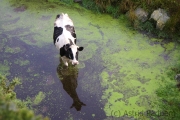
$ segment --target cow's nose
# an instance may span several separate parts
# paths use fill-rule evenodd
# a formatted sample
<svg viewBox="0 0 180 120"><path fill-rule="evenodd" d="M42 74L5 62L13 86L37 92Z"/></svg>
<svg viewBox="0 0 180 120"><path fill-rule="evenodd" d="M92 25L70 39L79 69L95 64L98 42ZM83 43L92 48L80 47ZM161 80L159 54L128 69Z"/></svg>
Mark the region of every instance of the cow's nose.
<svg viewBox="0 0 180 120"><path fill-rule="evenodd" d="M78 60L77 62L74 62L71 64L75 65L79 64Z"/></svg>

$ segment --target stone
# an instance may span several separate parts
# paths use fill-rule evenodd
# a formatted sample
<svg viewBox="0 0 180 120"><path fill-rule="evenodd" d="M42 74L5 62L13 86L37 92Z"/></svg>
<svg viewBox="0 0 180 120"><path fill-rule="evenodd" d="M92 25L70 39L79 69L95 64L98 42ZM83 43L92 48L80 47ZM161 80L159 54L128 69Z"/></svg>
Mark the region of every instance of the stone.
<svg viewBox="0 0 180 120"><path fill-rule="evenodd" d="M153 12L151 15L150 20L151 18L154 19L156 22L157 20L156 27L156 28L162 30L164 28L165 24L170 18L167 14L166 11L160 8L154 11Z"/></svg>
<svg viewBox="0 0 180 120"><path fill-rule="evenodd" d="M136 17L142 22L145 22L148 18L148 12L147 12L141 8L136 8L134 12Z"/></svg>

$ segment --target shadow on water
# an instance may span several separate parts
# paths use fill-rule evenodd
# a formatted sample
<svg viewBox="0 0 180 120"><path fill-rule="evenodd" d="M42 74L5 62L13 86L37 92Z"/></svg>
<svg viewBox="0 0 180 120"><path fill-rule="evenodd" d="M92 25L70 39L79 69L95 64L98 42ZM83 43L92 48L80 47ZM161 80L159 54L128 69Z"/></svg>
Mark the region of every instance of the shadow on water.
<svg viewBox="0 0 180 120"><path fill-rule="evenodd" d="M63 88L73 100L73 105L72 103L71 108L76 107L74 108L78 111L80 111L82 106L86 106L86 104L85 104L80 100L76 91L76 89L78 85L77 81L78 75L78 70L77 66L68 65L70 66L66 67L64 64L63 66L63 63L61 59L60 63L57 68L57 73L60 80L63 86Z"/></svg>

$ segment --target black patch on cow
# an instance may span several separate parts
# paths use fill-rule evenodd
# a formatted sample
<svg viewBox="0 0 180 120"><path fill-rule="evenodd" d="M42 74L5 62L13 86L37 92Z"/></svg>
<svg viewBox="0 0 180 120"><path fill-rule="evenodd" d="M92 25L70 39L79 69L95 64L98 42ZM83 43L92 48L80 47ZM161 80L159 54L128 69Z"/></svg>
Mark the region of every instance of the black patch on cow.
<svg viewBox="0 0 180 120"><path fill-rule="evenodd" d="M80 47L79 46L78 51L82 51L84 48L85 47Z"/></svg>
<svg viewBox="0 0 180 120"><path fill-rule="evenodd" d="M73 55L72 50L73 49L69 48L66 53L66 57L72 60L74 59Z"/></svg>
<svg viewBox="0 0 180 120"><path fill-rule="evenodd" d="M75 42L76 45L76 38L74 42Z"/></svg>
<svg viewBox="0 0 180 120"><path fill-rule="evenodd" d="M59 40L59 38L57 38L57 43Z"/></svg>
<svg viewBox="0 0 180 120"><path fill-rule="evenodd" d="M75 38L76 38L76 36L75 32L70 34Z"/></svg>
<svg viewBox="0 0 180 120"><path fill-rule="evenodd" d="M69 31L74 38L76 38L76 36L74 26L66 25L65 27L67 31Z"/></svg>
<svg viewBox="0 0 180 120"><path fill-rule="evenodd" d="M71 45L70 44L66 44L65 47L66 52L70 47Z"/></svg>
<svg viewBox="0 0 180 120"><path fill-rule="evenodd" d="M61 57L66 56L68 58L73 60L74 59L72 51L70 47L70 44L68 44L64 45L64 46L60 48L60 55Z"/></svg>
<svg viewBox="0 0 180 120"><path fill-rule="evenodd" d="M54 31L53 35L54 45L56 41L56 40L58 37L59 36L62 34L63 30L63 28L61 27L54 27Z"/></svg>
<svg viewBox="0 0 180 120"><path fill-rule="evenodd" d="M77 51L75 56L76 58L77 61L78 59L78 51Z"/></svg>
<svg viewBox="0 0 180 120"><path fill-rule="evenodd" d="M60 54L61 58L63 56L65 56L66 52L65 48L65 44L64 46L60 48Z"/></svg>
<svg viewBox="0 0 180 120"><path fill-rule="evenodd" d="M60 48L60 56L65 56L67 52L67 51L70 47L70 44L68 44L64 45L64 46Z"/></svg>

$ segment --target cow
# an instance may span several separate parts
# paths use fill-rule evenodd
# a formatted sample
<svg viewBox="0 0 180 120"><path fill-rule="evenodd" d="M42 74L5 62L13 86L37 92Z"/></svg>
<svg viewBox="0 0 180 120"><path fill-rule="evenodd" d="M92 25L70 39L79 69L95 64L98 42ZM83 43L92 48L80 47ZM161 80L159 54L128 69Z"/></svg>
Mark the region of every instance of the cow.
<svg viewBox="0 0 180 120"><path fill-rule="evenodd" d="M73 66L79 64L78 59L78 51L82 51L84 48L85 47L80 47L76 45L76 35L73 22L69 17L68 14L61 13L56 16L56 19L54 23L54 31L53 36L54 44L59 51L60 51L60 55L62 60L66 66L68 66L68 62L71 62Z"/></svg>

